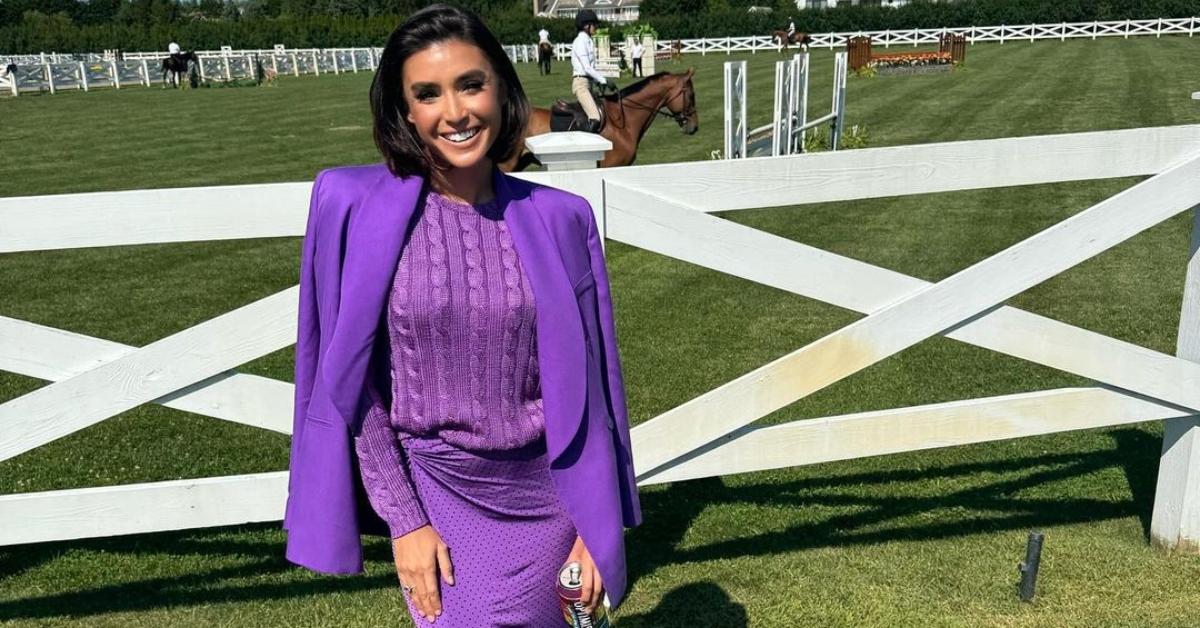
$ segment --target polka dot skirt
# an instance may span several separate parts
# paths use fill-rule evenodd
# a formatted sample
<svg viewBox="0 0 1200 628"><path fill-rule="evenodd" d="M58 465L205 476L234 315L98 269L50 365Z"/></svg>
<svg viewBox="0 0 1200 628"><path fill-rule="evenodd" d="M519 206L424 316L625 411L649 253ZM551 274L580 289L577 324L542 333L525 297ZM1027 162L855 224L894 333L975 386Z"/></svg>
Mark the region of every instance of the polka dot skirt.
<svg viewBox="0 0 1200 628"><path fill-rule="evenodd" d="M405 437L403 441L414 485L432 524L449 548L456 584L448 585L439 579L444 613L434 623L422 619L413 604L408 605L415 624L421 627L461 628L500 627L563 628L566 624L559 609L556 587L557 571L564 563L577 535L576 529L560 502L551 479L544 438L519 449L490 452L466 451L435 437Z"/></svg>

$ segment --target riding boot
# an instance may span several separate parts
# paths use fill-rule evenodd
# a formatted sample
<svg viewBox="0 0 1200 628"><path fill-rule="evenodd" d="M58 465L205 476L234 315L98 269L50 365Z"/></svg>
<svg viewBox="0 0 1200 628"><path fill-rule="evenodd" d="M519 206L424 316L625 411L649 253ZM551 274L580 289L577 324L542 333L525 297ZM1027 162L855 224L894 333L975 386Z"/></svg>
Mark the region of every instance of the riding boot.
<svg viewBox="0 0 1200 628"><path fill-rule="evenodd" d="M597 119L589 119L588 122L587 129L586 127L587 132L596 133L600 133L601 121Z"/></svg>

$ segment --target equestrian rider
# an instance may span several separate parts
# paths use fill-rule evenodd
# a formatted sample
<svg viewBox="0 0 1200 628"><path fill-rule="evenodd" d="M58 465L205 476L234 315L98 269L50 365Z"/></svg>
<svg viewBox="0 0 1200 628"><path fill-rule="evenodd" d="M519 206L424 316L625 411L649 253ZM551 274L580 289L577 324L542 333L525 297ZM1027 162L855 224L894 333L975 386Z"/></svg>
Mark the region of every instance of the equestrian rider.
<svg viewBox="0 0 1200 628"><path fill-rule="evenodd" d="M549 31L543 27L538 32L539 40L539 44L551 44L549 37Z"/></svg>
<svg viewBox="0 0 1200 628"><path fill-rule="evenodd" d="M789 15L789 23L787 32L788 40L790 41L794 41L794 36L796 29L793 19Z"/></svg>
<svg viewBox="0 0 1200 628"><path fill-rule="evenodd" d="M578 33L572 45L571 60L573 75L571 89L589 119L589 126L586 130L592 132L599 132L601 121L600 112L590 90L590 81L593 80L602 85L607 84L607 80L596 68L596 52L592 36L597 28L599 21L594 11L590 9L582 9L575 15L575 22Z"/></svg>

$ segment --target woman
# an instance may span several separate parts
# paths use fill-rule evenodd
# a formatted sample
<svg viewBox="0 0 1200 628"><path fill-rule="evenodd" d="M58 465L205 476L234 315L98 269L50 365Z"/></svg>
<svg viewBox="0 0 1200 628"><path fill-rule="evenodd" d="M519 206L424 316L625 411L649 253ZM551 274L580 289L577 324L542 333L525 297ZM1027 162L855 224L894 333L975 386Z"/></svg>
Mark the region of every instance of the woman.
<svg viewBox="0 0 1200 628"><path fill-rule="evenodd" d="M606 269L591 205L580 196L506 176L495 165L520 149L530 108L510 60L476 16L456 8L435 4L411 16L388 38L370 91L376 140L385 164L324 170L314 184L301 268L295 416L287 510L288 560L326 574L362 572L360 532L390 536L398 578L416 625L469 626L561 626L555 587L559 566L574 560L583 566L583 600L593 611L605 596L618 607L626 591L623 530L642 521L630 454L629 429Z"/></svg>

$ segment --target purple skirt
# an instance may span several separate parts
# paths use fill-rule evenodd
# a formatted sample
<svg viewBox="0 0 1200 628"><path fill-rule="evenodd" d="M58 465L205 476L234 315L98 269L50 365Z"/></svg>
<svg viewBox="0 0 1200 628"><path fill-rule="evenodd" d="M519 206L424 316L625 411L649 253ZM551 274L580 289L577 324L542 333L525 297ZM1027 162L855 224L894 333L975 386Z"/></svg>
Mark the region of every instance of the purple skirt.
<svg viewBox="0 0 1200 628"><path fill-rule="evenodd" d="M496 452L468 452L437 438L405 437L403 443L415 487L432 525L449 548L456 584L450 587L438 577L444 613L433 623L423 620L410 602L408 607L416 626L448 628L508 627L564 628L556 590L557 574L574 544L577 532L557 495L551 477L544 438L520 449Z"/></svg>

